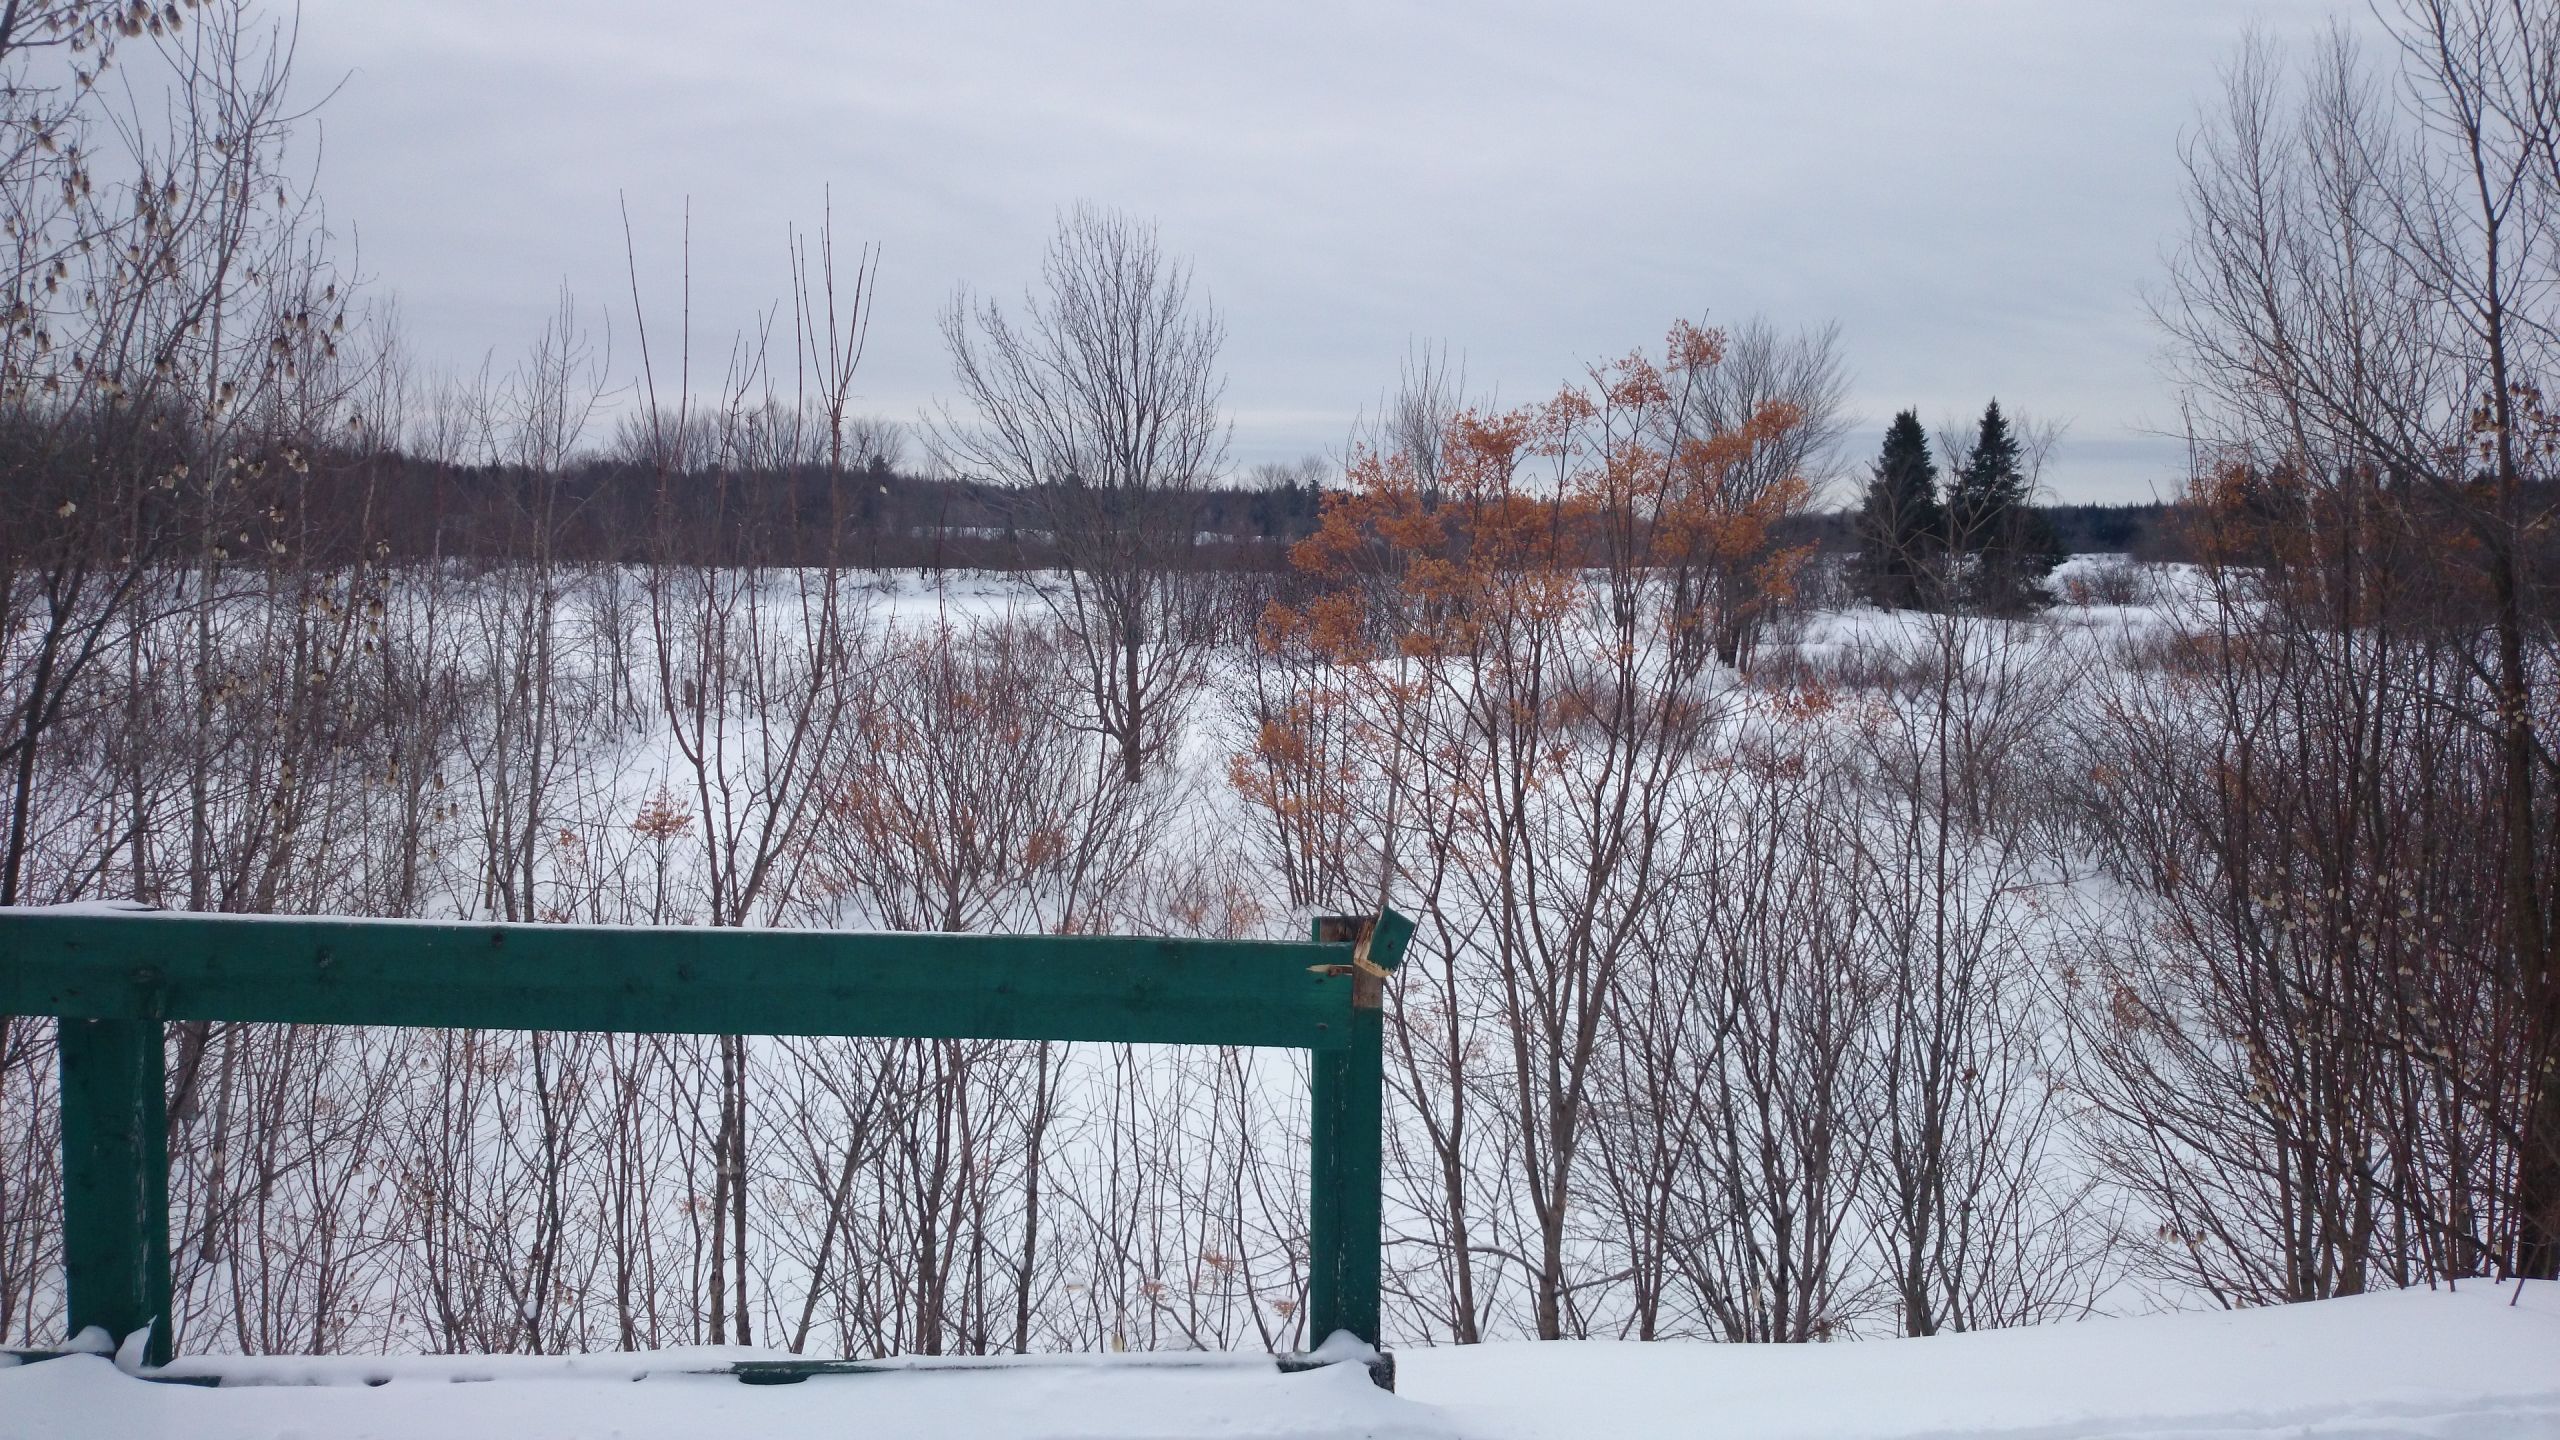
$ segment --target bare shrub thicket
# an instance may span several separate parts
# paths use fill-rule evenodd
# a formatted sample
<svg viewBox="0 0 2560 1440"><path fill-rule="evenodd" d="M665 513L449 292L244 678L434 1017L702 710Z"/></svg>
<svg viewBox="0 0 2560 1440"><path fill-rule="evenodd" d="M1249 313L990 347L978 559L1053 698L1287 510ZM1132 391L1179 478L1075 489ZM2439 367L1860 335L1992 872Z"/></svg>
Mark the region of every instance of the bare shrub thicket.
<svg viewBox="0 0 2560 1440"><path fill-rule="evenodd" d="M2340 34L2292 64L2260 42L2229 71L2221 107L2187 150L2189 237L2158 304L2194 397L2199 458L2194 507L2213 564L2162 694L2125 696L2092 768L2114 778L2097 806L2121 874L2156 902L2167 923L2115 928L2102 1011L2082 1011L2122 1163L2159 1215L2153 1266L2234 1301L2292 1300L2444 1275L2560 1273L2560 912L2556 909L2550 584L2553 221L2560 216L2560 99L2548 82L2560 42L2554 11L2475 0L2410 0L2387 8L2391 51L2378 66Z"/></svg>
<svg viewBox="0 0 2560 1440"><path fill-rule="evenodd" d="M2086 1313L2108 1275L2104 1206L2067 1154L2066 1110L2044 983L2063 872L2049 770L2075 667L2044 633L1952 617L1862 642L1786 687L1744 688L1718 659L1723 619L1695 605L1688 563L1735 541L1724 487L1801 487L1804 413L1782 395L1705 429L1698 394L1758 384L1718 377L1733 355L1719 335L1678 327L1667 366L1631 359L1536 411L1455 414L1429 453L1365 452L1300 558L1329 588L1305 608L1275 611L1235 690L1249 744L1231 766L1275 884L1296 904L1365 905L1382 893L1425 918L1398 995L1393 1062L1401 1099L1395 1185L1416 1233L1398 1251L1407 1326L1460 1342L1505 1333L1810 1341L1884 1329L1921 1334Z"/></svg>

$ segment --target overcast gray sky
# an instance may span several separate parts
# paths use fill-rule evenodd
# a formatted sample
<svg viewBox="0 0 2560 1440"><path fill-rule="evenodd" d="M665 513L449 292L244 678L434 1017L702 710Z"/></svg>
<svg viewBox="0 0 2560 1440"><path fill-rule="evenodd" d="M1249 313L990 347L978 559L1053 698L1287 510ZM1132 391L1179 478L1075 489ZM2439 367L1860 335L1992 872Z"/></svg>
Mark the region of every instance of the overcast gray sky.
<svg viewBox="0 0 2560 1440"><path fill-rule="evenodd" d="M344 82L322 112L321 194L381 293L396 294L414 353L431 366L506 365L538 331L564 279L614 341L616 371L635 368L617 195L627 193L652 302L672 293L684 201L692 201L697 352L710 354L785 288L784 227L814 221L831 186L840 235L881 245L880 296L861 388L866 409L909 420L948 384L934 315L958 285L1018 295L1062 206L1093 200L1152 219L1223 313L1236 464L1336 449L1414 341L1446 341L1478 388L1529 401L1590 362L1658 343L1673 316L1841 323L1861 463L1894 409L1915 404L1931 422L1973 414L1993 394L2013 413L2068 422L2069 438L2048 479L2063 499L2147 499L2177 482L2176 404L2142 300L2180 226L2177 147L2248 24L2292 40L2363 8L2330 0L2061 0L1632 4L848 4L814 0L303 0L298 72L309 91Z"/></svg>

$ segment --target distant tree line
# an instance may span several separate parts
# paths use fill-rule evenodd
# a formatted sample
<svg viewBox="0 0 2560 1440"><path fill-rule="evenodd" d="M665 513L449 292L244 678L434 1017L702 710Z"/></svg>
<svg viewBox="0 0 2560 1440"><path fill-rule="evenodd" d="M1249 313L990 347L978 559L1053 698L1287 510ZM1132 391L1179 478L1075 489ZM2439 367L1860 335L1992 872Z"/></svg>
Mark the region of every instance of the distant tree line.
<svg viewBox="0 0 2560 1440"><path fill-rule="evenodd" d="M562 558L585 563L635 563L650 548L662 513L697 522L717 508L730 516L722 526L679 525L689 558L710 559L746 551L885 569L1045 569L1056 557L1035 496L1002 483L932 474L896 458L867 455L842 474L812 462L730 474L711 468L660 473L643 459L607 454L578 456L553 475L509 463L445 460L391 444L292 445L278 437L258 464L255 512L286 506L326 561L349 562L359 546L378 546L397 561L507 559L520 539L514 519L542 495L562 515L556 542ZM1341 489L1335 468L1313 457L1293 464L1263 463L1203 485L1187 499L1190 565L1286 573L1288 547L1315 531L1325 497ZM191 446L175 418L145 447L130 429L74 440L49 421L15 411L0 417L0 468L22 499L87 505L110 494L120 465L167 472ZM2061 554L2127 554L2146 561L2187 557L2174 502L2134 504L2038 503L2029 505ZM1840 555L1858 549L1857 508L1790 513L1773 526L1788 543ZM0 533L0 549L22 557L53 536L33 517ZM91 532L92 543L116 549L123 536Z"/></svg>
<svg viewBox="0 0 2560 1440"><path fill-rule="evenodd" d="M2031 506L2049 528L2062 555L2124 555L2138 561L2180 561L2192 558L2186 532L2179 522L2185 507L2179 500L2130 503L2043 502ZM1853 505L1814 511L1793 519L1787 527L1790 540L1810 544L1825 555L1845 556L1857 551L1859 506Z"/></svg>
<svg viewBox="0 0 2560 1440"><path fill-rule="evenodd" d="M646 557L670 518L688 559L712 560L755 553L785 564L836 563L883 569L1042 569L1055 563L1055 547L1036 495L990 482L925 474L874 455L841 473L811 462L738 472L711 467L667 471L627 455L580 456L553 472L513 463L442 460L393 445L315 445L278 436L251 449L247 479L232 492L255 517L280 509L315 546L316 560L347 564L365 547L395 561L508 559L522 542L520 518L537 505L555 512L558 557L581 563L634 563ZM63 538L59 522L105 505L148 530L171 518L174 507L132 494L122 481L127 469L168 474L195 445L175 418L159 432L103 431L19 410L0 416L0 466L16 498L55 513L72 504L73 516L41 515L0 531L0 550L21 558ZM1286 547L1315 529L1323 487L1299 466L1264 466L1190 495L1178 563L1209 568L1286 569ZM80 543L122 554L131 524L112 531L82 524Z"/></svg>

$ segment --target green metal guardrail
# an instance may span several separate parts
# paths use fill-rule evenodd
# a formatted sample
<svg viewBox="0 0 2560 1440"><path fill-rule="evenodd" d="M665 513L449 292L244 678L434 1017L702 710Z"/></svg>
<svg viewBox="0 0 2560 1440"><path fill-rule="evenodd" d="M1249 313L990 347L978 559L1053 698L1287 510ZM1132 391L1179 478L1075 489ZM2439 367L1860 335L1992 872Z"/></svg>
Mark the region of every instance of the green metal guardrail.
<svg viewBox="0 0 2560 1440"><path fill-rule="evenodd" d="M0 909L0 1014L58 1016L68 1328L96 1326L119 1338L149 1328L148 1361L167 1363L171 1339L163 1023L195 1020L546 1030L1015 1039L1298 1047L1312 1052L1309 1336L1318 1341L1339 1330L1379 1346L1383 1070L1382 985L1399 963L1413 924L1400 915L1318 918L1310 943L302 919L65 907Z"/></svg>

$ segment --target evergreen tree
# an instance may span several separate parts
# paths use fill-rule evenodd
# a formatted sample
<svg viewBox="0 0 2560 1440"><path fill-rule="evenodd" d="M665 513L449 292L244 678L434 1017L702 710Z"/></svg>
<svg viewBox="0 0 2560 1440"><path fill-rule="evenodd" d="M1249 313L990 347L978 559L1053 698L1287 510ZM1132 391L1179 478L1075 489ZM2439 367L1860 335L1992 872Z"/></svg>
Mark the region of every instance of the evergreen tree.
<svg viewBox="0 0 2560 1440"><path fill-rule="evenodd" d="M1926 432L1914 410L1898 413L1887 433L1854 526L1859 550L1853 576L1860 594L1871 603L1884 608L1917 608L1935 599L1933 580L1945 547L1946 518L1938 496L1937 471Z"/></svg>
<svg viewBox="0 0 2560 1440"><path fill-rule="evenodd" d="M2061 559L2058 541L2045 517L2033 507L2021 461L2021 449L1995 398L1982 415L1973 450L1951 489L1948 508L1954 549L1966 557L1963 590L1969 604L1992 613L2014 614L2040 607L2046 598L2040 582Z"/></svg>
<svg viewBox="0 0 2560 1440"><path fill-rule="evenodd" d="M1974 554L2026 497L2020 448L1995 398L1983 413L1971 455L1957 473L1948 495L1948 508L1958 551Z"/></svg>

